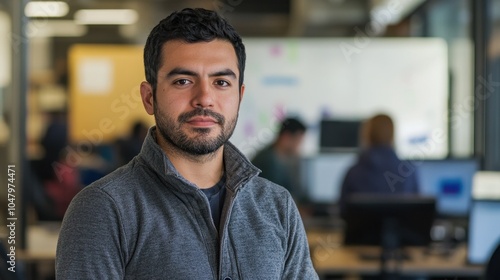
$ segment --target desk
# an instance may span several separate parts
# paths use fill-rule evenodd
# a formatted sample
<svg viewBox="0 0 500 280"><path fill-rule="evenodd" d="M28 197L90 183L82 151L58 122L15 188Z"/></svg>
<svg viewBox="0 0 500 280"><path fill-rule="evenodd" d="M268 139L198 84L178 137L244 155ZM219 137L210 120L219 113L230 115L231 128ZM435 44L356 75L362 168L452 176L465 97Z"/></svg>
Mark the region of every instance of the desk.
<svg viewBox="0 0 500 280"><path fill-rule="evenodd" d="M57 243L60 227L60 223L47 223L49 224L32 225L27 228L27 245L25 250L19 250L19 259L27 262L48 261L55 261Z"/></svg>
<svg viewBox="0 0 500 280"><path fill-rule="evenodd" d="M17 251L19 260L24 262L27 266L27 279L47 279L47 277L54 277L55 271L55 264L56 250L60 227L60 223L44 223L37 225L28 226L27 231L27 244L26 249Z"/></svg>
<svg viewBox="0 0 500 280"><path fill-rule="evenodd" d="M377 260L364 260L360 258L360 254L380 255L380 247L370 246L342 246L342 235L338 231L308 230L308 238L311 250L311 255L313 263L319 275L323 278L329 275L349 275L353 274L374 275L380 271L380 262ZM411 247L404 249L410 258L402 262L401 269L401 274L405 275L447 277L455 278L456 277L480 277L483 273L484 267L466 264L467 248L463 243L446 256L432 253L428 249L415 247Z"/></svg>

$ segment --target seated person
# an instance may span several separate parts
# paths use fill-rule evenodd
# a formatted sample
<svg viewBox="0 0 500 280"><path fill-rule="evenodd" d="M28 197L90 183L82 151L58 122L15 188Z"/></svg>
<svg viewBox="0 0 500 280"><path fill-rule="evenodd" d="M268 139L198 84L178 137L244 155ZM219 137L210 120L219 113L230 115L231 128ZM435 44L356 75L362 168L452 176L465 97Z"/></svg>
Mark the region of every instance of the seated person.
<svg viewBox="0 0 500 280"><path fill-rule="evenodd" d="M500 279L500 245L499 243L495 250L491 256L485 269L485 274L483 278L483 280L489 280Z"/></svg>
<svg viewBox="0 0 500 280"><path fill-rule="evenodd" d="M262 171L260 176L284 187L294 196L294 192L292 189L292 175L289 167L287 164L287 160L299 154L300 148L306 131L306 127L302 122L295 118L287 118L281 123L281 127L278 135L275 141L257 153L251 162Z"/></svg>
<svg viewBox="0 0 500 280"><path fill-rule="evenodd" d="M341 188L340 207L341 213L344 208L345 202L348 197L353 194L418 194L418 188L416 168L409 162L401 161L396 154L393 147L394 143L394 125L392 120L388 115L380 114L371 118L364 123L361 129L362 150L355 165L350 168L346 174Z"/></svg>

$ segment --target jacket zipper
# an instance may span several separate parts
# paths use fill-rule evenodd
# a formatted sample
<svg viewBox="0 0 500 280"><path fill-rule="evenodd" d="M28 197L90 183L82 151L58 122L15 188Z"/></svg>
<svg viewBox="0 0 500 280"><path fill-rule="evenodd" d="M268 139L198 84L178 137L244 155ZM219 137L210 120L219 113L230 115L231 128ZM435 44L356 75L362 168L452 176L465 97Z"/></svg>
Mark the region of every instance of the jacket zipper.
<svg viewBox="0 0 500 280"><path fill-rule="evenodd" d="M242 184L240 184L235 190L234 194L232 195L230 203L229 208L227 211L227 216L223 226L222 231L220 238L219 259L219 277L222 277L222 266L223 250L225 242L225 237L227 229L230 219L233 207L237 194L239 191ZM238 271L238 275L241 280L241 278L240 271Z"/></svg>
<svg viewBox="0 0 500 280"><path fill-rule="evenodd" d="M211 212L210 203L208 199L204 193L199 189L198 188L197 193L198 195L202 197L202 199L206 202L206 206L208 206L208 209L209 219L213 229L216 232L217 238L219 233L218 231L213 220L212 214ZM214 279L217 279L217 272L214 271L215 275L214 274ZM218 261L217 259L216 261Z"/></svg>

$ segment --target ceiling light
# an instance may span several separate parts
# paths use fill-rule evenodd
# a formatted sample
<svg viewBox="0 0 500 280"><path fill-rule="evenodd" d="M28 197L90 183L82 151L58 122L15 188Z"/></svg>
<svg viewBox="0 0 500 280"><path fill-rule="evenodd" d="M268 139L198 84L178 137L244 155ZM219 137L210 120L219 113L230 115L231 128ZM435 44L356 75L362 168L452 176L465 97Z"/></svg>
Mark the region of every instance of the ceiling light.
<svg viewBox="0 0 500 280"><path fill-rule="evenodd" d="M77 24L94 25L124 25L136 23L138 19L138 14L135 10L129 9L93 9L95 10L87 9L83 9L75 12L75 21Z"/></svg>
<svg viewBox="0 0 500 280"><path fill-rule="evenodd" d="M33 2L29 2L25 7L24 12L27 17L62 17L68 14L69 8L68 4L64 2L60 1L35 1Z"/></svg>
<svg viewBox="0 0 500 280"><path fill-rule="evenodd" d="M34 37L77 37L85 35L87 32L87 28L88 27L76 24L73 20L30 20L28 26L28 30L30 30L30 35Z"/></svg>
<svg viewBox="0 0 500 280"><path fill-rule="evenodd" d="M371 12L372 20L376 21L384 25L393 24L398 24L401 20L407 16L426 0L410 0L402 1L382 0L378 0L373 2L373 6Z"/></svg>

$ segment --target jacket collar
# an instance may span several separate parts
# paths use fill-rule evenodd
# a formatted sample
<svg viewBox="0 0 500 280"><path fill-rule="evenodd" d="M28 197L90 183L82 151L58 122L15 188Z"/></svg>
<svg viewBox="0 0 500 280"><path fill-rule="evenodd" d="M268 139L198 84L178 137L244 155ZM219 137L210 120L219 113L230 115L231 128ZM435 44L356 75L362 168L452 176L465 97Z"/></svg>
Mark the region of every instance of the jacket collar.
<svg viewBox="0 0 500 280"><path fill-rule="evenodd" d="M156 173L161 179L174 186L179 185L177 183L182 182L184 186L175 187L182 192L191 192L195 190L196 186L184 178L175 168L169 159L157 143L156 138L156 126L152 126L149 130L144 142L138 158L146 165ZM227 142L224 146L223 158L225 167L226 179L226 186L230 191L235 192L246 181L259 174L259 169L252 165L246 157L231 143Z"/></svg>

